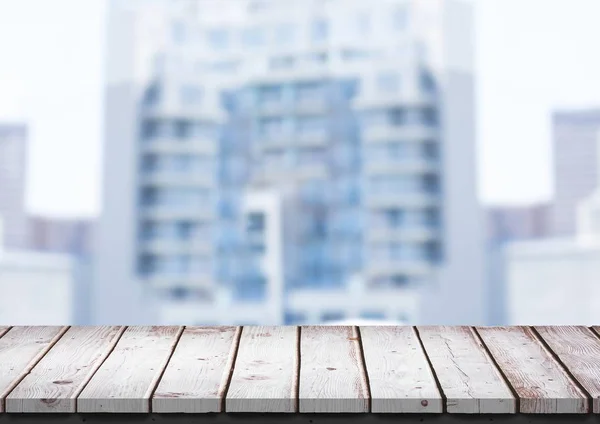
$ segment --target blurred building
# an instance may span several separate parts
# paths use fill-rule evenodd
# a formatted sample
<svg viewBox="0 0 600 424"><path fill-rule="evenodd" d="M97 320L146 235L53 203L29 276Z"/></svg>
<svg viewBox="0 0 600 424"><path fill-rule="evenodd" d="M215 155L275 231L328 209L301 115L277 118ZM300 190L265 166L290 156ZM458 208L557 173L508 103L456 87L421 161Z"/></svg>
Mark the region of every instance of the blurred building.
<svg viewBox="0 0 600 424"><path fill-rule="evenodd" d="M70 253L80 256L90 256L92 249L92 224L89 220L77 219L62 219L36 216L29 218L29 238L28 247L33 250L57 252Z"/></svg>
<svg viewBox="0 0 600 424"><path fill-rule="evenodd" d="M550 235L550 224L549 222L551 209L549 204L536 204L524 206L501 206L491 207L486 211L487 227L487 239L489 244L496 245L515 240L532 239L545 237Z"/></svg>
<svg viewBox="0 0 600 424"><path fill-rule="evenodd" d="M28 239L28 221L25 208L26 178L27 170L28 130L24 124L0 123L0 213L3 217L5 224L5 244L10 247L21 248L26 246Z"/></svg>
<svg viewBox="0 0 600 424"><path fill-rule="evenodd" d="M556 236L563 236L574 235L576 228L576 208L579 201L590 195L595 188L597 175L600 171L596 162L596 137L600 128L600 109L561 111L554 114L553 119L554 175L554 203L552 207L552 233Z"/></svg>
<svg viewBox="0 0 600 424"><path fill-rule="evenodd" d="M194 0L190 1L138 3L113 1L110 14L109 67L107 74L104 208L98 231L96 319L99 323L165 320L165 299L177 298L179 303L191 305L185 321L194 322L202 316L200 305L218 301L219 293L227 293L235 304L267 305L273 295L282 295L282 311L288 322L360 315L415 322L477 323L483 321L483 220L476 196L475 180L472 30L470 5L460 0L411 1L381 0L370 2L345 0L233 1ZM256 239L269 219L282 227L276 238L269 232L262 252ZM366 308L335 310L340 305L363 301Z"/></svg>
<svg viewBox="0 0 600 424"><path fill-rule="evenodd" d="M50 253L42 253L25 250L4 248L2 242L2 224L0 220L0 293L0 325L49 325L86 324L84 311L77 311L76 300L78 296L76 285L76 262L70 255Z"/></svg>
<svg viewBox="0 0 600 424"><path fill-rule="evenodd" d="M540 325L578 325L595 324L600 321L600 286L597 279L600 274L600 173L595 183L596 190L579 202L573 212L576 228L575 236L524 242L516 242L508 245L503 253L507 294L506 299L508 324ZM596 149L596 163L600 165L600 149ZM600 146L600 138L597 134L597 142Z"/></svg>

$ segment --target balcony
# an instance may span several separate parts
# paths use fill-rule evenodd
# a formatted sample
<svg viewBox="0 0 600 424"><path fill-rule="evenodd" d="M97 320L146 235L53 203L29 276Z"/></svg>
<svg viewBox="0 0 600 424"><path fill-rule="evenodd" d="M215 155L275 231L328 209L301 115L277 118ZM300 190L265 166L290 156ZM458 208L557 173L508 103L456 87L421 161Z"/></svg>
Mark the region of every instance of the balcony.
<svg viewBox="0 0 600 424"><path fill-rule="evenodd" d="M379 126L366 128L362 131L362 140L366 143L386 143L392 140L401 140L404 142L426 142L439 137L439 130L435 128L417 125L409 126L400 126L383 125Z"/></svg>
<svg viewBox="0 0 600 424"><path fill-rule="evenodd" d="M285 167L276 169L272 168L263 168L254 175L253 182L256 183L276 183L284 181L301 181L315 179L321 180L327 178L328 174L328 169L324 164L320 163L310 165L308 164L285 168Z"/></svg>
<svg viewBox="0 0 600 424"><path fill-rule="evenodd" d="M377 94L367 95L356 98L353 102L353 107L357 110L361 111L362 110L386 108L399 107L425 107L434 106L438 103L434 95L422 94L417 93L413 95L408 94L404 95L393 94L383 94Z"/></svg>
<svg viewBox="0 0 600 424"><path fill-rule="evenodd" d="M212 173L204 173L204 175L200 172L189 173L184 171L176 172L158 171L154 172L150 171L146 171L142 173L141 180L141 185L145 186L160 187L172 187L176 186L181 187L203 187L210 188L215 185L216 179Z"/></svg>
<svg viewBox="0 0 600 424"><path fill-rule="evenodd" d="M487 423L491 421L522 422L597 422L600 405L600 327L575 326L503 327L437 326L237 326L209 327L187 326L134 326L117 325L100 327L64 326L0 327L0 356L4 371L0 387L2 397L0 420L41 424L53 420L80 421L86 412L92 422L137 422L148 419L165 422L278 422L306 420L355 423L386 420L376 414L387 413L390 420ZM263 413L259 416L242 414L233 418L226 413Z"/></svg>
<svg viewBox="0 0 600 424"><path fill-rule="evenodd" d="M424 173L433 172L439 169L439 161L435 159L430 159L422 157L410 157L396 160L390 158L384 159L380 161L374 160L367 161L364 167L365 173L370 176L379 175L387 175L411 173Z"/></svg>
<svg viewBox="0 0 600 424"><path fill-rule="evenodd" d="M212 276L210 272L201 274L199 273L194 274L190 272L185 275L175 273L171 274L162 273L160 274L141 278L144 284L147 284L156 289L160 289L173 288L174 286L193 289L209 289L215 286L214 284Z"/></svg>
<svg viewBox="0 0 600 424"><path fill-rule="evenodd" d="M376 228L370 227L365 230L366 239L370 242L403 241L410 242L424 242L436 240L439 236L439 230L435 228L422 226L408 226L399 228L391 227L384 227Z"/></svg>
<svg viewBox="0 0 600 424"><path fill-rule="evenodd" d="M200 254L206 256L210 256L213 252L213 245L210 237L202 239L190 240L158 239L150 240L143 240L140 246L140 250L145 253L152 254Z"/></svg>
<svg viewBox="0 0 600 424"><path fill-rule="evenodd" d="M289 147L326 147L330 138L328 132L314 132L312 133L308 133L282 134L277 136L263 137L258 137L258 141L257 145L260 150L271 150Z"/></svg>
<svg viewBox="0 0 600 424"><path fill-rule="evenodd" d="M366 199L365 203L368 209L377 209L395 207L421 208L437 206L440 204L440 194L416 193L388 192L372 193L374 192L366 192Z"/></svg>
<svg viewBox="0 0 600 424"><path fill-rule="evenodd" d="M218 150L218 144L216 140L210 139L195 138L191 139L181 140L173 138L162 137L143 141L140 148L143 153L166 154L194 154L209 155L213 156L217 154Z"/></svg>
<svg viewBox="0 0 600 424"><path fill-rule="evenodd" d="M182 207L178 208L172 207L150 206L142 206L140 212L141 218L145 219L158 221L165 220L177 220L206 221L210 221L214 219L216 215L212 204L190 207Z"/></svg>
<svg viewBox="0 0 600 424"><path fill-rule="evenodd" d="M424 259L404 259L406 260L384 259L386 260L372 261L368 262L365 271L366 277L369 278L383 277L401 274L416 277L427 277L434 270L434 266L428 261Z"/></svg>

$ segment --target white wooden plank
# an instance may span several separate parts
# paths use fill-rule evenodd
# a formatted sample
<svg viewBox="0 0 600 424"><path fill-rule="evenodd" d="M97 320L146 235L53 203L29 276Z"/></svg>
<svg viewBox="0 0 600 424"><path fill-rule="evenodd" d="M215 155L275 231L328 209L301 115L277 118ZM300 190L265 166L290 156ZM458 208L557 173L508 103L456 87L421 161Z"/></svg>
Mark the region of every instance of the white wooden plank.
<svg viewBox="0 0 600 424"><path fill-rule="evenodd" d="M154 395L152 401L152 411L159 413L199 413L222 412L222 401L232 369L241 329L240 327L187 327L184 331Z"/></svg>
<svg viewBox="0 0 600 424"><path fill-rule="evenodd" d="M301 328L300 370L299 389L299 412L332 413L354 413L369 412L369 405L368 384L362 361L357 329L353 327L343 326L306 326Z"/></svg>
<svg viewBox="0 0 600 424"><path fill-rule="evenodd" d="M76 398L115 345L125 328L118 327L71 327L23 380L15 388L6 399L6 412L48 413L53 412L76 413Z"/></svg>
<svg viewBox="0 0 600 424"><path fill-rule="evenodd" d="M150 409L150 398L182 332L184 327L168 326L161 327L155 326L129 327L123 334L115 348L95 374L79 396L77 400L77 411L86 413L91 412L147 413Z"/></svg>
<svg viewBox="0 0 600 424"><path fill-rule="evenodd" d="M371 411L379 413L443 413L443 399L437 387L435 379L421 345L413 327L403 326L368 326L360 328L360 332L367 374L369 380L371 399Z"/></svg>
<svg viewBox="0 0 600 424"><path fill-rule="evenodd" d="M226 412L272 412L291 413L296 412L296 405L298 382L298 327L282 326L278 327L243 327L234 370L227 394L226 403Z"/></svg>
<svg viewBox="0 0 600 424"><path fill-rule="evenodd" d="M568 375L539 341L531 329L524 327L476 327L481 337L520 399L520 413L584 413L589 412L588 401L586 397L573 383Z"/></svg>
<svg viewBox="0 0 600 424"><path fill-rule="evenodd" d="M62 335L67 331L68 327L53 326L35 327L24 327L19 326L13 327L0 338L0 412L4 411L5 398L13 389L31 370L35 365Z"/></svg>
<svg viewBox="0 0 600 424"><path fill-rule="evenodd" d="M417 328L426 353L429 358L442 390L447 399L447 412L452 413L466 413L470 414L489 413L516 413L516 402L509 388L475 333L468 327L426 326Z"/></svg>
<svg viewBox="0 0 600 424"><path fill-rule="evenodd" d="M591 395L593 404L593 413L600 413L600 339L589 329L585 327L575 326L541 326L536 328L539 334L567 368L584 389Z"/></svg>

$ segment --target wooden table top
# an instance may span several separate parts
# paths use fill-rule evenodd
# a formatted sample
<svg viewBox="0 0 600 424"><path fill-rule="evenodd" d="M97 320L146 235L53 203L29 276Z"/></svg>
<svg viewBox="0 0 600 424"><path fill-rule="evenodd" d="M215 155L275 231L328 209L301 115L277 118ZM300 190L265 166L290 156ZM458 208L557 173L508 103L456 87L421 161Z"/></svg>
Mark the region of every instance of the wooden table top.
<svg viewBox="0 0 600 424"><path fill-rule="evenodd" d="M0 327L0 412L65 412L69 413L120 412L157 413L184 412L417 413L445 414L464 413L480 414L551 413L600 414L600 327L368 327L303 326L249 327L184 327L172 326L130 327Z"/></svg>

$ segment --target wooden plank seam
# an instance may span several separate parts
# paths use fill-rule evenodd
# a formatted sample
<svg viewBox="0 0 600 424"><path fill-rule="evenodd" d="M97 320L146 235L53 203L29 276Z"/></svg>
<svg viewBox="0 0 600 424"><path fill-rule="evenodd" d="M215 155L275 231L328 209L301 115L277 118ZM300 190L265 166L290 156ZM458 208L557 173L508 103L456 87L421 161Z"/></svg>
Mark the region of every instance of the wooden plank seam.
<svg viewBox="0 0 600 424"><path fill-rule="evenodd" d="M592 396L588 392L574 376L569 369L563 362L559 357L550 347L544 338L540 334L534 326L528 326L528 327L534 336L544 349L563 370L567 375L568 379L570 379L572 384L576 386L579 389L586 399L586 403L587 413L591 412L592 408Z"/></svg>
<svg viewBox="0 0 600 424"><path fill-rule="evenodd" d="M181 338L185 330L186 326L181 326L181 327L177 335L174 343L168 358L159 374L153 387L150 388L150 394L148 397L148 411L152 412L152 400L154 395L165 372Z"/></svg>
<svg viewBox="0 0 600 424"><path fill-rule="evenodd" d="M236 334L234 338L234 344L233 349L234 351L231 357L230 363L228 363L229 371L226 383L222 394L221 401L221 411L226 413L226 401L228 392L231 384L239 350L240 342L242 333L244 329L244 326L239 326L236 330Z"/></svg>
<svg viewBox="0 0 600 424"><path fill-rule="evenodd" d="M369 414L372 410L372 403L371 386L368 372L366 364L365 356L361 334L359 326L355 326L354 329L357 335L360 357L361 365L363 370L364 376L366 382L367 406L368 410L367 411Z"/></svg>
<svg viewBox="0 0 600 424"><path fill-rule="evenodd" d="M87 380L82 386L74 395L75 409L77 413L77 399L81 393L93 378L96 373L101 367L104 363L109 357L116 347L119 341L126 330L129 326L121 326L119 333L115 337L112 343L105 356L99 363L91 373L91 374Z"/></svg>
<svg viewBox="0 0 600 424"><path fill-rule="evenodd" d="M433 366L432 362L421 338L421 336L417 327L413 326L413 330L416 335L418 341L421 348L423 352L428 365L431 371L436 385L442 399L442 414L447 414L447 397L443 391L442 386Z"/></svg>
<svg viewBox="0 0 600 424"><path fill-rule="evenodd" d="M503 370L500 366L496 359L492 354L490 350L477 330L477 328L472 326L471 330L475 338L481 345L485 353L499 373L500 376L510 391L513 396L515 400L515 413L519 413L521 405L520 404L520 398L516 390L512 385Z"/></svg>

